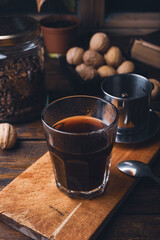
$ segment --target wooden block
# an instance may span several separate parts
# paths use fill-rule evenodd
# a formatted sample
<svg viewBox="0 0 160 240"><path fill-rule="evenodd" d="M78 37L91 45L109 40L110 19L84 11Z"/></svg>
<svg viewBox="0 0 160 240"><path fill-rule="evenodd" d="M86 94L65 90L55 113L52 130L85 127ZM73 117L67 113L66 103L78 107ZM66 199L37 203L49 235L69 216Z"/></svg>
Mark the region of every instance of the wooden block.
<svg viewBox="0 0 160 240"><path fill-rule="evenodd" d="M25 234L33 239L50 240L74 240L87 240L94 237L99 234L103 227L109 220L113 214L127 196L137 181L132 178L125 175L117 169L117 163L126 160L140 160L148 164L158 152L160 149L160 139L155 139L144 144L133 145L115 144L113 151L111 170L110 178L104 194L90 200L72 199L67 196L57 189L54 178L50 157L48 152L40 158L32 165L15 179L0 192L0 220L10 226Z"/></svg>
<svg viewBox="0 0 160 240"><path fill-rule="evenodd" d="M152 66L156 68L160 69L160 46L147 42L141 39L139 40L135 40L132 46L131 51L131 57L144 63Z"/></svg>

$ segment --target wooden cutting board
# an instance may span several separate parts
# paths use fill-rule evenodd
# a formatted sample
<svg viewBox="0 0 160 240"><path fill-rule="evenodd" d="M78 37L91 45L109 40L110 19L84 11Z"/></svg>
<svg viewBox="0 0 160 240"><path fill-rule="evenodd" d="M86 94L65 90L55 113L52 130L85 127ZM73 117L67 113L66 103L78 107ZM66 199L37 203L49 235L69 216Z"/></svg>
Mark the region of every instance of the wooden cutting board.
<svg viewBox="0 0 160 240"><path fill-rule="evenodd" d="M65 240L63 239L72 240L84 240L93 239L97 236L119 206L133 187L137 181L134 179L125 175L118 170L117 163L124 160L140 160L146 163L150 163L160 152L160 143L159 136L145 143L129 145L119 144L115 144L113 151L112 160L110 179L104 194L91 200L71 199L57 189L55 182L50 159L48 152L15 179L6 187L0 192L0 220L28 236L34 239L49 240Z"/></svg>

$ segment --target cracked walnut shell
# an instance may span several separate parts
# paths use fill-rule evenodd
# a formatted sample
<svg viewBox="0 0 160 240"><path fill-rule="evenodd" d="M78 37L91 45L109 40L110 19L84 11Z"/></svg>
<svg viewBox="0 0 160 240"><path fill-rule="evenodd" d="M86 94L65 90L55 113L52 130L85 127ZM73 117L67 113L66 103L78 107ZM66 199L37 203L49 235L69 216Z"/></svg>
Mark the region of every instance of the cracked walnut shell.
<svg viewBox="0 0 160 240"><path fill-rule="evenodd" d="M0 126L0 148L3 149L9 149L13 147L15 145L17 137L17 133L15 129L11 124L7 123L1 123Z"/></svg>

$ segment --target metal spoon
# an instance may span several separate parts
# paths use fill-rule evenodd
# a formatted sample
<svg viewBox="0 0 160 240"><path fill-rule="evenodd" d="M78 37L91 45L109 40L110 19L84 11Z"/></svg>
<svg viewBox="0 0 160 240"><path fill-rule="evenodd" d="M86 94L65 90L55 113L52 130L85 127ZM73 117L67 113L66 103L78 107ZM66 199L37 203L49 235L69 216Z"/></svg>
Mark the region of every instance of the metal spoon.
<svg viewBox="0 0 160 240"><path fill-rule="evenodd" d="M148 176L155 180L156 182L160 184L160 178L154 175L152 172L151 168L146 164L142 162L138 161L133 161L133 160L131 161L127 161L121 162L117 165L119 170L124 173L130 176L137 177L143 177Z"/></svg>

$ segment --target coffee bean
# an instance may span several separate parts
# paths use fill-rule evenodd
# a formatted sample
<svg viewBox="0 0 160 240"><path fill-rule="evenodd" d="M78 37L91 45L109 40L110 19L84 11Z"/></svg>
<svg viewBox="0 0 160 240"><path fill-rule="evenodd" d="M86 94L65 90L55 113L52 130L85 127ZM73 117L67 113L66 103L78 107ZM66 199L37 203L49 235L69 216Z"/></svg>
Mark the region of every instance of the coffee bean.
<svg viewBox="0 0 160 240"><path fill-rule="evenodd" d="M34 116L40 113L43 108L45 104L46 96L44 84L44 64L42 64L41 59L42 57L37 54L31 54L23 57L11 59L7 58L7 59L0 60L0 121L20 122L30 118L34 118Z"/></svg>

